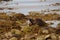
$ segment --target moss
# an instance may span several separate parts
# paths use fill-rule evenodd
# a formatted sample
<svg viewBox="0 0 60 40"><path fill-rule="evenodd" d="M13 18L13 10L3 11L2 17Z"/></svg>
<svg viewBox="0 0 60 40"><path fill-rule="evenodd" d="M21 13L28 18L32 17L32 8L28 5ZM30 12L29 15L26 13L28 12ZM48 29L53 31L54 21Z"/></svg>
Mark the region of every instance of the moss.
<svg viewBox="0 0 60 40"><path fill-rule="evenodd" d="M39 28L37 25L33 26L35 25L31 26L27 26L23 28L23 32L25 32L27 34L32 33L33 34L38 32Z"/></svg>
<svg viewBox="0 0 60 40"><path fill-rule="evenodd" d="M28 33L30 33L32 30L32 28L28 26L27 26L23 28L23 32Z"/></svg>
<svg viewBox="0 0 60 40"><path fill-rule="evenodd" d="M21 30L13 29L11 31L12 34L16 34L20 35L21 32L19 31Z"/></svg>

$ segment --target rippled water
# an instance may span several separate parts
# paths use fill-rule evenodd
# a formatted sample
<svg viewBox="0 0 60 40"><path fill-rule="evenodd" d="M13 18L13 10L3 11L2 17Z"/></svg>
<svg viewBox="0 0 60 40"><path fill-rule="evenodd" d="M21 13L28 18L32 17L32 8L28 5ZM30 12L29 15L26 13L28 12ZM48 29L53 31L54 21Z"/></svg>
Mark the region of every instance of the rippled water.
<svg viewBox="0 0 60 40"><path fill-rule="evenodd" d="M15 8L13 10L3 9L5 10L0 10L0 12L4 12L2 11L7 12L20 12L26 14L28 14L29 11L39 11L45 9L51 9L49 10L54 9L60 9L60 6L46 6L50 4L59 2L60 4L60 0L48 0L45 2L40 2L40 0L14 0L9 2L4 2L0 3L0 9L1 7L5 8L3 7L8 8Z"/></svg>

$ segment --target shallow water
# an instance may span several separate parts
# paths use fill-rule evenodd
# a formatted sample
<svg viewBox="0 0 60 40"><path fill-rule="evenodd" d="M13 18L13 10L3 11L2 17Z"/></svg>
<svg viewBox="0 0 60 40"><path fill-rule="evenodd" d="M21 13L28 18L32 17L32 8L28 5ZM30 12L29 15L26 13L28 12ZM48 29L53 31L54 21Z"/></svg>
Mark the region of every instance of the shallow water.
<svg viewBox="0 0 60 40"><path fill-rule="evenodd" d="M49 6L47 5L59 2L60 4L60 0L46 0L46 2L40 2L40 0L15 0L8 2L6 2L2 3L4 2L0 3L0 8L15 8L13 10L3 9L5 10L0 10L0 12L20 12L24 14L28 14L28 12L33 11L39 11L47 9L51 10L54 9L60 9L60 6Z"/></svg>

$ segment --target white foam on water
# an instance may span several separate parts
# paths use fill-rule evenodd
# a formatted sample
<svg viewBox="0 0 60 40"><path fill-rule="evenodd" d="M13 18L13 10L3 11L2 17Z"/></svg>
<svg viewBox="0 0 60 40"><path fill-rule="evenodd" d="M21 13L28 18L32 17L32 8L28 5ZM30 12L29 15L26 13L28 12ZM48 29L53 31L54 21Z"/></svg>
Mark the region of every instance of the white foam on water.
<svg viewBox="0 0 60 40"><path fill-rule="evenodd" d="M46 21L46 23L53 23L55 24L49 26L54 27L56 28L57 26L60 22L60 21L55 20L53 21Z"/></svg>

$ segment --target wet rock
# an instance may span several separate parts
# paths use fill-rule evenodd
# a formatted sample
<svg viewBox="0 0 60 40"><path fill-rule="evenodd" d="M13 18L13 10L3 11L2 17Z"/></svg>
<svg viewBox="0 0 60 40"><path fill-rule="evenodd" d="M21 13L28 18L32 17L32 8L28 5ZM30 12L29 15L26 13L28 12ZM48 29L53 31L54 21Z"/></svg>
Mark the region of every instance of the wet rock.
<svg viewBox="0 0 60 40"><path fill-rule="evenodd" d="M60 17L58 17L57 20L60 20Z"/></svg>
<svg viewBox="0 0 60 40"><path fill-rule="evenodd" d="M42 26L47 26L47 22L46 24L42 19L38 19L37 17L36 21L37 25Z"/></svg>
<svg viewBox="0 0 60 40"><path fill-rule="evenodd" d="M0 8L0 10L3 10L5 8Z"/></svg>
<svg viewBox="0 0 60 40"><path fill-rule="evenodd" d="M33 19L29 19L30 23L30 25L35 25L35 21Z"/></svg>
<svg viewBox="0 0 60 40"><path fill-rule="evenodd" d="M29 19L29 20L31 23L31 25L35 25L36 24L40 26L48 26L47 23L45 23L42 19L36 18L35 20L33 19Z"/></svg>
<svg viewBox="0 0 60 40"><path fill-rule="evenodd" d="M1 1L12 1L10 0L0 0Z"/></svg>
<svg viewBox="0 0 60 40"><path fill-rule="evenodd" d="M57 29L56 32L56 34L60 34L60 29Z"/></svg>

